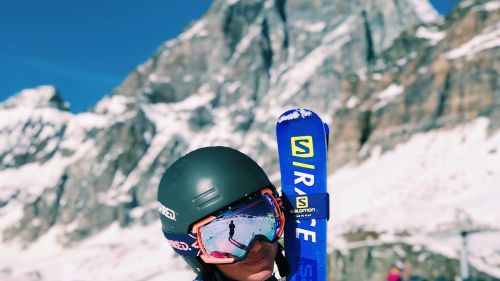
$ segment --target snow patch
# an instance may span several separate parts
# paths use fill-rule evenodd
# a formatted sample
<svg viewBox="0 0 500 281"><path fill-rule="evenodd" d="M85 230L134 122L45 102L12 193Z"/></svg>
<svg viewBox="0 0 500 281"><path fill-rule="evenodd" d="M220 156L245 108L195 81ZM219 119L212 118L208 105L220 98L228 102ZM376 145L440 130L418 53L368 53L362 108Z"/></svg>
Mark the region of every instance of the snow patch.
<svg viewBox="0 0 500 281"><path fill-rule="evenodd" d="M378 81L382 79L383 77L384 76L380 73L375 73L372 75L372 79Z"/></svg>
<svg viewBox="0 0 500 281"><path fill-rule="evenodd" d="M206 26L206 22L203 20L199 20L188 29L182 33L179 37L180 40L188 41L194 37L199 35L201 36L203 35L202 32L205 28Z"/></svg>
<svg viewBox="0 0 500 281"><path fill-rule="evenodd" d="M468 7L474 4L475 2L475 0L464 0L459 3L459 8L463 9Z"/></svg>
<svg viewBox="0 0 500 281"><path fill-rule="evenodd" d="M241 82L237 81L235 82L234 82L228 85L227 88L228 93L232 93L231 94L236 92L239 87L241 86Z"/></svg>
<svg viewBox="0 0 500 281"><path fill-rule="evenodd" d="M21 191L23 197L34 198L38 196L48 187L55 187L65 168L68 163L68 159L65 159L57 157L53 157L51 160L43 164L35 163L29 163L17 168L13 168L3 169L0 174L0 179L2 194L2 198L6 194L13 194L14 192Z"/></svg>
<svg viewBox="0 0 500 281"><path fill-rule="evenodd" d="M35 108L50 107L50 101L56 94L56 90L53 86L49 85L44 85L33 89L25 89L8 99L4 102L0 104L0 108L7 108L20 107Z"/></svg>
<svg viewBox="0 0 500 281"><path fill-rule="evenodd" d="M147 78L149 81L153 82L157 82L158 80L158 75L155 73L150 73Z"/></svg>
<svg viewBox="0 0 500 281"><path fill-rule="evenodd" d="M296 27L302 29L311 33L316 33L320 32L324 30L326 26L326 24L325 22L321 22L311 23L303 21L298 21L293 25Z"/></svg>
<svg viewBox="0 0 500 281"><path fill-rule="evenodd" d="M500 1L494 1L486 3L483 6L485 9L486 10L490 12L494 11L498 9L500 9Z"/></svg>
<svg viewBox="0 0 500 281"><path fill-rule="evenodd" d="M10 199L6 206L0 208L0 241L3 241L3 234L5 229L12 226L20 221L23 215L23 210L24 204L20 201L16 199ZM5 195L5 190L2 190L0 196L0 200L4 200L9 198L3 197L4 193Z"/></svg>
<svg viewBox="0 0 500 281"><path fill-rule="evenodd" d="M247 32L246 33L245 37L242 38L237 46L235 51L231 58L231 64L235 62L248 48L253 40L258 37L261 33L262 32L262 28L260 24L254 24L249 27Z"/></svg>
<svg viewBox="0 0 500 281"><path fill-rule="evenodd" d="M285 115L280 116L279 120L278 118L278 123L281 123L285 121L295 120L300 118L304 118L308 117L312 115L312 112L308 110L302 109L297 109L299 110L294 110L291 112Z"/></svg>
<svg viewBox="0 0 500 281"><path fill-rule="evenodd" d="M417 73L421 75L428 73L428 68L426 67L420 67L417 69Z"/></svg>
<svg viewBox="0 0 500 281"><path fill-rule="evenodd" d="M47 124L49 123L55 126L61 126L67 122L73 115L69 112L63 111L53 108L48 107L44 108L33 108L26 106L19 107L1 108L0 113L0 128L5 129L10 128L14 128L22 124L25 124L30 121L37 121L41 124ZM22 129L23 128L19 128L21 134ZM9 137L14 139L14 136Z"/></svg>
<svg viewBox="0 0 500 281"><path fill-rule="evenodd" d="M435 45L439 43L446 35L446 33L442 31L438 31L437 29L433 29L422 26L418 28L416 32L416 36L419 38L423 38L424 39L429 40L431 45Z"/></svg>
<svg viewBox="0 0 500 281"><path fill-rule="evenodd" d="M464 56L468 59L472 58L476 54L482 51L500 46L500 20L493 25L486 28L480 33L467 42L456 48L448 52L444 56L448 59L453 60Z"/></svg>
<svg viewBox="0 0 500 281"><path fill-rule="evenodd" d="M95 112L99 114L110 114L116 116L120 116L127 112L128 105L134 103L135 101L134 97L130 97L121 95L115 95L111 96L107 96L100 101L95 108Z"/></svg>
<svg viewBox="0 0 500 281"><path fill-rule="evenodd" d="M75 118L72 118L69 123L69 127L77 127L83 129L102 128L108 125L109 125L108 120L105 116L89 112L85 112L87 113L82 113L75 116Z"/></svg>
<svg viewBox="0 0 500 281"><path fill-rule="evenodd" d="M355 106L359 104L359 99L357 97L353 96L351 96L346 103L346 107L350 109L354 108Z"/></svg>
<svg viewBox="0 0 500 281"><path fill-rule="evenodd" d="M397 65L400 66L405 66L403 65L407 64L408 60L408 58L404 57L399 59L396 62Z"/></svg>
<svg viewBox="0 0 500 281"><path fill-rule="evenodd" d="M206 106L209 102L215 98L215 93L209 92L203 92L205 93L201 93L193 95L192 95L180 102L173 104L172 105L171 109L175 111L191 111L197 108L202 106Z"/></svg>
<svg viewBox="0 0 500 281"><path fill-rule="evenodd" d="M384 90L376 94L376 97L380 100L374 105L373 110L379 110L379 109L384 107L398 96L402 94L404 91L404 87L400 85L392 84L389 86Z"/></svg>
<svg viewBox="0 0 500 281"><path fill-rule="evenodd" d="M500 1L492 1L490 2L484 3L483 5L479 5L475 6L470 10L473 12L484 11L493 12L500 8Z"/></svg>
<svg viewBox="0 0 500 281"><path fill-rule="evenodd" d="M233 5L241 1L239 0L226 0L226 4L229 6Z"/></svg>
<svg viewBox="0 0 500 281"><path fill-rule="evenodd" d="M289 99L302 88L306 81L309 81L310 78L315 72L324 62L326 58L337 53L338 50L346 43L350 40L350 28L356 19L353 15L345 20L335 29L324 37L321 45L312 51L300 61L296 63L282 75L283 87L284 91L280 94L280 99L285 100Z"/></svg>
<svg viewBox="0 0 500 281"><path fill-rule="evenodd" d="M428 0L410 0L409 2L413 7L418 17L425 23L430 23L437 22L442 20L438 13L429 2Z"/></svg>
<svg viewBox="0 0 500 281"><path fill-rule="evenodd" d="M13 280L21 280L31 272L39 272L42 280L51 280L58 281L67 280L71 281L82 280L129 280L133 281L146 280L191 280L195 277L193 272L185 267L181 258L175 255L172 249L165 240L161 232L161 227L158 222L145 227L136 226L129 228L121 228L115 223L97 235L73 247L63 248L57 244L57 237L62 231L56 228L40 239L34 244L25 249L15 245L1 244L0 261L2 268L10 268L9 276Z"/></svg>

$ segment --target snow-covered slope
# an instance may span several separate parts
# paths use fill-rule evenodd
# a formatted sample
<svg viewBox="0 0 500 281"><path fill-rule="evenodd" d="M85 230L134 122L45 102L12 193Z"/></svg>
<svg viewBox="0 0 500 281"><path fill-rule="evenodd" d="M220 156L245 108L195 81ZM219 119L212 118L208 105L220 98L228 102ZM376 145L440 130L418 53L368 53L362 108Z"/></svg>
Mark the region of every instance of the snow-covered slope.
<svg viewBox="0 0 500 281"><path fill-rule="evenodd" d="M408 142L397 145L395 149L382 154L373 150L371 158L358 166L352 165L346 166L336 172L330 179L331 192L333 196L334 217L338 224L335 229L341 234L357 228L395 233L405 230L415 234L431 234L448 226L456 220L456 213L466 212L476 227L488 227L500 229L500 213L498 209L498 201L500 197L500 132L488 137L488 119L480 118L470 123L450 130L443 129L415 135Z"/></svg>
<svg viewBox="0 0 500 281"><path fill-rule="evenodd" d="M459 233L463 230L479 230L484 233L472 235L470 243L474 265L500 277L500 211L498 207L500 195L500 132L488 135L488 118L479 118L471 122L453 129L443 129L415 135L407 142L384 154L374 151L371 158L358 166L354 165L345 166L329 178L329 191L332 196L333 220L330 224L331 246L342 248L349 247L341 237L347 234L362 231L372 231L381 235L378 241L372 243L404 241L413 244L420 244L451 257L457 257L460 246Z"/></svg>
<svg viewBox="0 0 500 281"><path fill-rule="evenodd" d="M138 226L123 229L115 223L99 234L72 248L62 248L57 241L54 229L41 239L24 250L18 245L2 245L2 250L0 256L0 280L7 281L20 281L43 280L62 281L91 280L99 281L110 280L149 280L154 281L177 280L190 280L194 279L194 273L183 265L181 258L175 257L172 248L164 241L159 223L144 227Z"/></svg>

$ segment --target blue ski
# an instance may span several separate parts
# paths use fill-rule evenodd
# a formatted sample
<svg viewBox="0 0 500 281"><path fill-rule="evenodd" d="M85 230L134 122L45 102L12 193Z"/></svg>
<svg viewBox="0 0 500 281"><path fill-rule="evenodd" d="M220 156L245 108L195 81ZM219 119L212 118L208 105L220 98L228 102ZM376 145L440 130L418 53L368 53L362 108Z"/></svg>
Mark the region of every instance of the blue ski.
<svg viewBox="0 0 500 281"><path fill-rule="evenodd" d="M327 281L327 221L329 217L329 198L327 192L327 148L328 128L314 112L304 109L295 109L286 112L279 117L277 124L277 135L283 199L287 215L285 226L285 255L290 267L290 274L286 280L297 281L308 280Z"/></svg>

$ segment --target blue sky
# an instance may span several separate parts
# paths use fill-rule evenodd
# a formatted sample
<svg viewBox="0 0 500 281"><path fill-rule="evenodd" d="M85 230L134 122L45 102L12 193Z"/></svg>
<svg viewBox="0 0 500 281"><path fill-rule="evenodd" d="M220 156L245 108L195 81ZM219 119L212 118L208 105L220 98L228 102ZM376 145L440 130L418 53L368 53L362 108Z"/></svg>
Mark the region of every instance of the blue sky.
<svg viewBox="0 0 500 281"><path fill-rule="evenodd" d="M80 112L88 109L120 83L133 68L147 60L164 41L176 37L189 22L202 16L212 2L211 0L144 0L138 1L108 0L104 1L90 0L48 0L44 1L30 0L1 0L0 5L0 102L22 89L47 84L55 85L65 100L70 101L72 112ZM456 0L431 0L441 14L447 14Z"/></svg>

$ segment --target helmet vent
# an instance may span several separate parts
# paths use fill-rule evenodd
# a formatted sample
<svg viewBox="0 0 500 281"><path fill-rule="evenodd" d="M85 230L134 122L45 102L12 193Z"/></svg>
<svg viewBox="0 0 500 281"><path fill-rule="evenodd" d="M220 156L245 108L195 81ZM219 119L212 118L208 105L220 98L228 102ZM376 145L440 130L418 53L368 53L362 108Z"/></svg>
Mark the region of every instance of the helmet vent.
<svg viewBox="0 0 500 281"><path fill-rule="evenodd" d="M220 195L217 192L216 188L212 186L212 188L208 190L193 198L192 201L198 210L202 209L209 205L214 203L221 199Z"/></svg>

